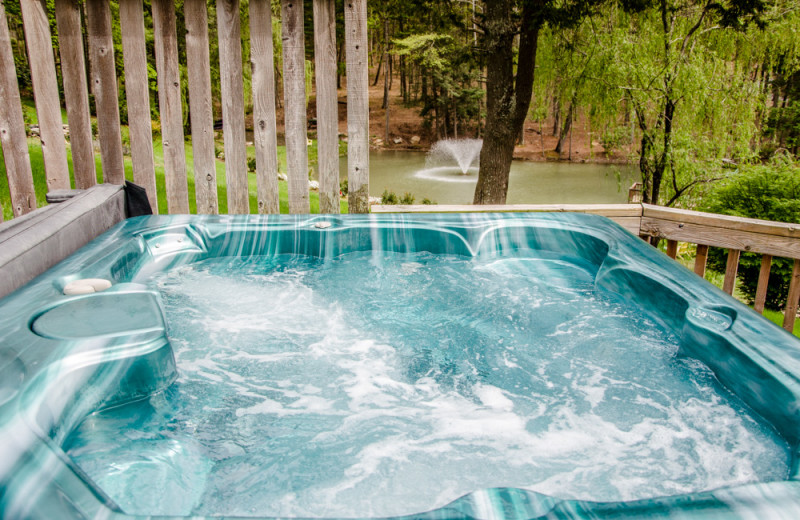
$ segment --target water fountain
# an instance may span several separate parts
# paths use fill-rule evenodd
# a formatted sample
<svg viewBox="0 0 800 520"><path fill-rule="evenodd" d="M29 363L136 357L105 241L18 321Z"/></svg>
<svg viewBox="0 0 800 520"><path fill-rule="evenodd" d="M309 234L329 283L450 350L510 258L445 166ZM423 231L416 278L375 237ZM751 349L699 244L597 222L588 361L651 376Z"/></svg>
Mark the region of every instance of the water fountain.
<svg viewBox="0 0 800 520"><path fill-rule="evenodd" d="M426 158L425 169L418 171L415 176L425 178L453 182L475 182L476 177L468 174L476 171L482 145L482 139L445 139L437 142L433 145Z"/></svg>

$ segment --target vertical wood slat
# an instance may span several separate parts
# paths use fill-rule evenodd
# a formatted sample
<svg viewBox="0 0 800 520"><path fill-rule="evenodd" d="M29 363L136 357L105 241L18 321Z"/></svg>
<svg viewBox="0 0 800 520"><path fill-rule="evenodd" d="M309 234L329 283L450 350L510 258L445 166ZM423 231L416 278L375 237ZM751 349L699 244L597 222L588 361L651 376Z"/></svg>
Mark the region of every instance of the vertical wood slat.
<svg viewBox="0 0 800 520"><path fill-rule="evenodd" d="M66 151L66 143L63 132L59 92L56 74L52 43L45 0L21 0L20 4L29 59L41 140L48 191L53 190L70 188L69 174Z"/></svg>
<svg viewBox="0 0 800 520"><path fill-rule="evenodd" d="M734 289L738 268L738 264L740 255L740 251L735 249L730 249L728 252L727 262L725 276L723 284L723 291L732 295Z"/></svg>
<svg viewBox="0 0 800 520"><path fill-rule="evenodd" d="M169 213L189 213L188 190L186 174L184 136L183 129L176 23L174 4L172 0L153 0L152 5L154 25L156 64L158 78L159 100L166 183L167 207Z"/></svg>
<svg viewBox="0 0 800 520"><path fill-rule="evenodd" d="M677 255L677 251L678 243L676 240L667 240L667 246L666 253L670 258L675 259Z"/></svg>
<svg viewBox="0 0 800 520"><path fill-rule="evenodd" d="M281 0L283 53L285 130L288 182L289 213L309 213L308 171L305 90L305 62L303 0Z"/></svg>
<svg viewBox="0 0 800 520"><path fill-rule="evenodd" d="M148 75L143 6L142 0L121 0L119 5L124 67L132 166L134 182L145 189L153 212L158 213L158 199L155 175Z"/></svg>
<svg viewBox="0 0 800 520"><path fill-rule="evenodd" d="M799 303L800 305L800 259L795 259L793 267L792 276L790 284L784 316L783 328L791 333L793 331Z"/></svg>
<svg viewBox="0 0 800 520"><path fill-rule="evenodd" d="M768 286L772 259L772 255L762 255L762 261L758 281L754 304L754 310L762 315L766 300Z"/></svg>
<svg viewBox="0 0 800 520"><path fill-rule="evenodd" d="M338 103L336 85L337 63L335 32L335 0L314 0L313 5L314 35L314 53L316 80L316 100L318 155L319 197L320 213L339 213L339 164L338 141Z"/></svg>
<svg viewBox="0 0 800 520"><path fill-rule="evenodd" d="M116 72L115 65L109 0L86 0L87 29L89 48L91 86L95 99L101 159L104 181L115 184L123 184L125 180L121 136Z"/></svg>
<svg viewBox="0 0 800 520"><path fill-rule="evenodd" d="M348 168L349 213L369 213L369 123L367 41L367 19L366 0L345 0L346 71L348 94L347 112L348 126Z"/></svg>
<svg viewBox="0 0 800 520"><path fill-rule="evenodd" d="M256 166L258 213L279 213L279 190L277 177L278 169L275 97L274 56L272 37L271 9L269 0L250 0L250 24L254 135Z"/></svg>
<svg viewBox="0 0 800 520"><path fill-rule="evenodd" d="M239 0L217 0L217 18L218 26L223 127L228 208L228 214L249 214L249 199L247 173L244 116L243 82L241 44Z"/></svg>
<svg viewBox="0 0 800 520"><path fill-rule="evenodd" d="M18 86L15 67L5 11L4 1L0 0L0 142L2 146L14 217L36 210L36 200L21 101ZM0 219L3 214L0 209Z"/></svg>
<svg viewBox="0 0 800 520"><path fill-rule="evenodd" d="M64 94L69 126L70 145L73 163L73 171L76 188L85 189L96 184L96 172L86 74L80 6L77 0L55 0L55 14L58 31Z"/></svg>
<svg viewBox="0 0 800 520"><path fill-rule="evenodd" d="M215 214L219 212L218 204L211 86L207 6L205 0L185 0L184 9L186 28L186 45L189 92L189 100L194 168L196 204L197 214Z"/></svg>
<svg viewBox="0 0 800 520"><path fill-rule="evenodd" d="M708 246L706 245L698 244L696 248L696 254L694 266L694 272L701 277L704 277L706 268L708 252Z"/></svg>

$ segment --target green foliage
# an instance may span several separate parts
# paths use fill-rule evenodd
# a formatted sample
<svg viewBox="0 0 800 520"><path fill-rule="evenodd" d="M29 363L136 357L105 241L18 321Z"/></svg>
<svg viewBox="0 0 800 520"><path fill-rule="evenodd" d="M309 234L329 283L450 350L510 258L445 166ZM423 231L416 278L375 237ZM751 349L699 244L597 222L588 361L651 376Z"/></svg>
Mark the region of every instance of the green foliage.
<svg viewBox="0 0 800 520"><path fill-rule="evenodd" d="M340 181L340 193L343 197L348 195L348 181L347 179Z"/></svg>
<svg viewBox="0 0 800 520"><path fill-rule="evenodd" d="M386 189L383 193L381 197L381 203L387 205L394 205L398 204L399 200L397 195L393 192Z"/></svg>
<svg viewBox="0 0 800 520"><path fill-rule="evenodd" d="M410 205L414 204L415 198L411 193L407 192L406 191L400 200L400 204L405 205Z"/></svg>
<svg viewBox="0 0 800 520"><path fill-rule="evenodd" d="M424 205L434 205L438 204L437 202L432 200L428 198L423 198L422 202L420 202Z"/></svg>
<svg viewBox="0 0 800 520"><path fill-rule="evenodd" d="M789 156L784 155L775 157L768 165L748 165L716 184L706 197L701 209L715 213L783 222L800 223L800 164ZM766 304L767 308L778 310L785 305L793 265L793 261L785 258L774 258L772 266ZM742 292L751 302L754 301L761 261L761 255L746 253L741 255L738 273ZM725 272L726 256L723 250L712 250L709 254L709 268L719 272Z"/></svg>
<svg viewBox="0 0 800 520"><path fill-rule="evenodd" d="M618 126L602 133L599 140L601 145L604 149L605 153L610 156L622 145L626 145L630 144L630 132L629 128L622 126Z"/></svg>

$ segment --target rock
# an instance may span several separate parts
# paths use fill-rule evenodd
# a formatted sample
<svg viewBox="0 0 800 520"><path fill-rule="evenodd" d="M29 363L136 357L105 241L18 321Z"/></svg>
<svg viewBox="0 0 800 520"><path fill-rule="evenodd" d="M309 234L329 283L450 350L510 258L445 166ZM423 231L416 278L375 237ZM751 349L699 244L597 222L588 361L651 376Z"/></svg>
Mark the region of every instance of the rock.
<svg viewBox="0 0 800 520"><path fill-rule="evenodd" d="M225 155L223 151L221 151L217 154L217 158L224 161Z"/></svg>
<svg viewBox="0 0 800 520"><path fill-rule="evenodd" d="M38 136L40 135L40 131L39 126L34 124L29 126L29 132L31 136Z"/></svg>
<svg viewBox="0 0 800 520"><path fill-rule="evenodd" d="M405 141L401 138L403 137L397 137L393 139L393 143L398 145L403 143Z"/></svg>
<svg viewBox="0 0 800 520"><path fill-rule="evenodd" d="M419 136L415 135L410 138L410 142L412 145L416 145L420 143L421 138Z"/></svg>
<svg viewBox="0 0 800 520"><path fill-rule="evenodd" d="M312 146L313 142L311 139L307 139L307 146Z"/></svg>
<svg viewBox="0 0 800 520"><path fill-rule="evenodd" d="M278 179L282 181L287 181L288 179L288 175L284 173L280 173L280 171L277 175Z"/></svg>
<svg viewBox="0 0 800 520"><path fill-rule="evenodd" d="M381 204L382 199L380 198L382 197L369 197L368 200L370 205Z"/></svg>
<svg viewBox="0 0 800 520"><path fill-rule="evenodd" d="M310 190L315 191L319 191L319 185L318 181L313 180L309 180L308 182L308 186Z"/></svg>
<svg viewBox="0 0 800 520"><path fill-rule="evenodd" d="M376 138L373 142L374 146L379 147L384 145L383 140L379 138Z"/></svg>

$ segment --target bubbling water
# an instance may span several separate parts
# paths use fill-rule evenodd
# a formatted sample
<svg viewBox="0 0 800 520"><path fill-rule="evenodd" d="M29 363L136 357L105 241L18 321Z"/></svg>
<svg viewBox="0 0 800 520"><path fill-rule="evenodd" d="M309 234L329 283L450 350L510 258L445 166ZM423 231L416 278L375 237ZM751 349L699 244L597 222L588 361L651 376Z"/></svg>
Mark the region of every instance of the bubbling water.
<svg viewBox="0 0 800 520"><path fill-rule="evenodd" d="M789 447L768 427L750 416L746 407L718 383L705 364L677 356L677 338L618 297L595 292L591 268L574 259L510 258L468 258L448 255L384 253L375 251L325 259L291 256L243 259L212 259L155 276L152 285L161 292L181 377L164 395L88 417L64 449L128 514L333 517L393 516L431 510L479 488L520 487L562 498L613 501L686 493L754 481L786 478Z"/></svg>
<svg viewBox="0 0 800 520"><path fill-rule="evenodd" d="M462 174L466 175L469 171L478 161L483 142L481 139L445 139L435 143L430 150L426 159L426 169L433 168L439 166L452 166L455 161Z"/></svg>

